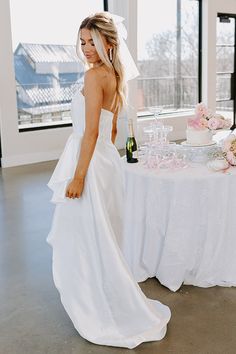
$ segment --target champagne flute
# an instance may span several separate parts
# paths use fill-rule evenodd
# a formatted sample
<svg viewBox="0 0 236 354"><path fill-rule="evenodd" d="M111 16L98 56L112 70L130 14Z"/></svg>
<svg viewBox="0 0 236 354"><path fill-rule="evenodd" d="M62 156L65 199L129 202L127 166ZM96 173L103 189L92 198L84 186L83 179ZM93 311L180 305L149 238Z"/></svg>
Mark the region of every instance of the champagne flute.
<svg viewBox="0 0 236 354"><path fill-rule="evenodd" d="M173 131L173 126L165 125L163 126L162 135L162 144L167 144L168 142L167 137L169 133Z"/></svg>
<svg viewBox="0 0 236 354"><path fill-rule="evenodd" d="M148 107L149 111L154 115L155 123L155 137L156 143L159 143L159 141L161 137L162 133L161 131L163 127L163 123L158 120L158 118L163 109L163 106L152 106Z"/></svg>
<svg viewBox="0 0 236 354"><path fill-rule="evenodd" d="M156 124L159 125L163 123L159 122L158 121L158 117L163 110L163 106L152 106L148 107L148 109L154 116Z"/></svg>

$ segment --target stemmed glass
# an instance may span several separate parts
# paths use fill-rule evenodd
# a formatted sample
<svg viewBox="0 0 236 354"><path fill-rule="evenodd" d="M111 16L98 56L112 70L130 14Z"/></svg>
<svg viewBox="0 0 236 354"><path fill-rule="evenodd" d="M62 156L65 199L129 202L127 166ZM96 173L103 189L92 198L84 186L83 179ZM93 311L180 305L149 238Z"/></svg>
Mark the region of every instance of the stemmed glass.
<svg viewBox="0 0 236 354"><path fill-rule="evenodd" d="M169 133L173 131L173 127L168 125L164 125L156 127L157 134L157 143L162 145L166 145L168 142L167 137Z"/></svg>
<svg viewBox="0 0 236 354"><path fill-rule="evenodd" d="M153 106L148 108L150 112L154 114L155 122L154 128L155 132L155 139L157 144L166 144L167 142L167 134L173 130L173 127L169 126L165 126L163 123L158 120L158 118L163 109L163 106Z"/></svg>
<svg viewBox="0 0 236 354"><path fill-rule="evenodd" d="M148 107L148 109L154 116L156 124L158 124L159 126L160 122L158 122L158 117L162 111L163 110L163 106L150 106L152 107Z"/></svg>

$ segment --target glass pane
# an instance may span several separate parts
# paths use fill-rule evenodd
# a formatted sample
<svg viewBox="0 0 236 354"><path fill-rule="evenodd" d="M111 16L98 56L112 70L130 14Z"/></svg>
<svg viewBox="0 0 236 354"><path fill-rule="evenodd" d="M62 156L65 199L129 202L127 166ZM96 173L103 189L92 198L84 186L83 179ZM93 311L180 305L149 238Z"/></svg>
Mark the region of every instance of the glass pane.
<svg viewBox="0 0 236 354"><path fill-rule="evenodd" d="M198 101L198 34L199 30L198 17L198 10L199 5L198 1L184 0L167 0L164 2L158 2L155 0L149 0L148 5L146 0L138 0L138 63L140 74L138 81L138 86L139 98L138 105L139 111L145 111L151 106L164 106L163 112L168 111L184 110L193 108ZM155 9L155 11L150 11L150 9Z"/></svg>
<svg viewBox="0 0 236 354"><path fill-rule="evenodd" d="M231 75L229 74L224 74L220 75L217 75L216 82L216 99L219 100L226 99L230 99L231 97Z"/></svg>
<svg viewBox="0 0 236 354"><path fill-rule="evenodd" d="M220 22L220 18L218 16L217 18L217 36L216 41L217 45L234 45L234 33L235 19L233 18L229 18L229 21L231 22Z"/></svg>
<svg viewBox="0 0 236 354"><path fill-rule="evenodd" d="M60 2L55 0L42 0L38 1L26 0L10 0L12 33L12 37L14 57L19 126L23 128L58 124L70 122L70 104L73 93L77 84L81 83L83 79L83 66L78 60L75 50L75 45L79 26L82 20L91 13L103 10L103 0L93 0L81 3L76 0L70 0Z"/></svg>
<svg viewBox="0 0 236 354"><path fill-rule="evenodd" d="M219 46L221 47L216 47L216 67L217 73L225 73L223 72L232 73L234 70L234 47L229 47Z"/></svg>
<svg viewBox="0 0 236 354"><path fill-rule="evenodd" d="M217 63L216 61L217 67L217 73L230 72L232 73L234 70L234 34L235 18L230 18L226 20L231 22L220 22L220 18L217 18L217 40L216 55Z"/></svg>

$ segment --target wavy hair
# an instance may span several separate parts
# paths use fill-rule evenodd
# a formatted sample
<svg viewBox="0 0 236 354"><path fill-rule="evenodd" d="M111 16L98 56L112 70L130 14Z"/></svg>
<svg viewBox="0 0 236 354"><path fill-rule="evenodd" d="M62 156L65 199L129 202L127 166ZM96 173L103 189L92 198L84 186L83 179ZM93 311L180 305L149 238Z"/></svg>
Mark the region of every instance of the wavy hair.
<svg viewBox="0 0 236 354"><path fill-rule="evenodd" d="M84 28L89 30L95 46L97 52L101 60L106 66L110 68L114 68L117 83L116 88L117 94L115 110L119 112L126 103L126 86L124 78L124 68L121 61L120 57L119 48L119 41L116 27L112 18L105 12L100 12L85 18L82 22L79 29L79 33ZM108 44L112 45L112 62L110 60L103 43L102 36L104 36ZM78 36L76 47L76 51L78 56L84 61L86 60L82 54L79 39L79 35Z"/></svg>

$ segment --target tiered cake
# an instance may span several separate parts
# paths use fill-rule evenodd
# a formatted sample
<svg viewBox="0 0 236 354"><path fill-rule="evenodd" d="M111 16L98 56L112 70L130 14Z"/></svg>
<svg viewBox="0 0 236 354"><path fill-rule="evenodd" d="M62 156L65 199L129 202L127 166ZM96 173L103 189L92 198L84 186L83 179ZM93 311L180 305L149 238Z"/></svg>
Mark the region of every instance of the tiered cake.
<svg viewBox="0 0 236 354"><path fill-rule="evenodd" d="M226 128L229 128L231 124L230 120L226 119L222 116L218 114L213 114L203 103L199 103L196 107L195 114L193 118L188 119L188 125L186 131L186 143L190 145L197 146L201 146L213 144L215 143L212 140L213 134L215 130Z"/></svg>
<svg viewBox="0 0 236 354"><path fill-rule="evenodd" d="M207 145L213 143L212 138L213 134L212 133L208 128L204 128L200 130L195 129L191 127L188 127L186 130L186 140L187 144L192 145Z"/></svg>

